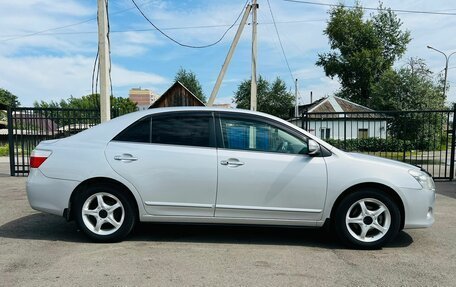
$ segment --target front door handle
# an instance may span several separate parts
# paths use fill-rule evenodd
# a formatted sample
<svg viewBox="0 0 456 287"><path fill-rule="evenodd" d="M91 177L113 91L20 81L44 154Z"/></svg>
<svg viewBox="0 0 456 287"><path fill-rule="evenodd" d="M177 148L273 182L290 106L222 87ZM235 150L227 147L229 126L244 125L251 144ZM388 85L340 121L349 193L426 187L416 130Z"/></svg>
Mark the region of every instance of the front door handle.
<svg viewBox="0 0 456 287"><path fill-rule="evenodd" d="M235 167L244 165L244 162L242 162L237 159L229 159L227 160L223 160L219 163L222 165L230 166Z"/></svg>
<svg viewBox="0 0 456 287"><path fill-rule="evenodd" d="M136 161L139 159L135 157L134 157L130 154L121 154L123 155L118 155L114 156L114 160L127 162L130 161Z"/></svg>

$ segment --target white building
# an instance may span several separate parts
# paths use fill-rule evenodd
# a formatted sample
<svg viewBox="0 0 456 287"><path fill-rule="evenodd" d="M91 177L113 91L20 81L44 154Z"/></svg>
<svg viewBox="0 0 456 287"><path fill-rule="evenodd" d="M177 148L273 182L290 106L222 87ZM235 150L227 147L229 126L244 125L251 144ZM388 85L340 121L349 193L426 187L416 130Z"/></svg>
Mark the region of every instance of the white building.
<svg viewBox="0 0 456 287"><path fill-rule="evenodd" d="M337 139L335 140L366 138L380 138L385 139L387 135L387 116L377 112L364 106L359 105L348 100L333 96L329 96L318 100L310 104L299 106L299 117L288 120L292 123L304 129L322 139Z"/></svg>

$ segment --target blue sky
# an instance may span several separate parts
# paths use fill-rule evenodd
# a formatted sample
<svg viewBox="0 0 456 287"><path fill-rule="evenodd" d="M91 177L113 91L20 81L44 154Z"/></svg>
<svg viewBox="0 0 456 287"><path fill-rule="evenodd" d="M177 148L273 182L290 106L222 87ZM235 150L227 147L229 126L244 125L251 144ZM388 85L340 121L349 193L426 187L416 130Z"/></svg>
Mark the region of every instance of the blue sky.
<svg viewBox="0 0 456 287"><path fill-rule="evenodd" d="M30 106L36 100L58 100L72 96L78 97L91 92L91 75L97 47L97 26L95 20L89 20L96 17L96 0L78 0L54 1L48 0L0 1L0 86L16 94L23 106ZM196 73L208 98L235 33L235 26L218 45L204 49L190 49L178 46L155 31L138 31L152 28L133 7L131 0L111 0L109 4L110 12L113 90L115 95L127 97L129 89L135 87L148 88L161 95L172 83L175 73L181 67ZM337 79L331 80L325 76L322 68L315 66L318 54L329 51L327 40L323 33L328 17L328 7L287 2L282 0L270 0L273 11L293 76L299 80L300 103L308 103L310 90L314 95L314 99L333 93L339 86ZM165 30L169 35L186 44L203 45L216 41L240 13L246 0L136 0L146 14L160 28L180 28ZM454 35L456 16L397 13L404 23L403 27L411 31L412 39L405 56L395 65L401 67L409 57L419 57L425 60L433 72L439 73L444 67L444 56L425 48L427 44L446 52L456 51L456 39ZM257 0L260 6L258 18L258 73L270 81L280 76L291 89L294 84L285 62L274 28L266 0ZM231 103L234 92L241 81L250 77L251 26L247 25L217 97L216 103ZM455 1L393 1L383 1L386 7L412 10L456 12ZM456 84L456 55L451 59L448 79L451 86ZM448 100L456 103L456 88L451 87ZM378 1L360 1L364 7L377 7ZM73 26L32 35L37 32L67 25ZM337 3L333 0L323 1L315 0L321 3ZM222 27L194 28L200 26L217 26ZM348 5L352 5L354 1L344 1Z"/></svg>

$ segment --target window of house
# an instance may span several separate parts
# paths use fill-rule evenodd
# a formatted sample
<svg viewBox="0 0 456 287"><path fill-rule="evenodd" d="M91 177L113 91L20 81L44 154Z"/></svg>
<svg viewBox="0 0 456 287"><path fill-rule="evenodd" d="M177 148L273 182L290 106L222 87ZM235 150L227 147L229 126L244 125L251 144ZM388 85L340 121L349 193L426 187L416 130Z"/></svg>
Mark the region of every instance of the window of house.
<svg viewBox="0 0 456 287"><path fill-rule="evenodd" d="M323 139L329 139L330 137L330 128L321 128L320 133L320 138Z"/></svg>
<svg viewBox="0 0 456 287"><path fill-rule="evenodd" d="M253 120L222 118L221 123L222 139L224 148L256 151L299 154L307 153L307 142L289 133L282 129L264 122Z"/></svg>
<svg viewBox="0 0 456 287"><path fill-rule="evenodd" d="M362 138L368 138L368 129L366 128L361 128L359 129L358 130L358 138L364 139Z"/></svg>

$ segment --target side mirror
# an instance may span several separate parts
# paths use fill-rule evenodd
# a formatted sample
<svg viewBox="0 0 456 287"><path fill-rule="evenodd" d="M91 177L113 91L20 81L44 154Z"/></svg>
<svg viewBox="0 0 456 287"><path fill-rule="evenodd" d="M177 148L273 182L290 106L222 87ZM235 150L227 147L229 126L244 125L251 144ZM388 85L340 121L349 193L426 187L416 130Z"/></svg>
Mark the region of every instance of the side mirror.
<svg viewBox="0 0 456 287"><path fill-rule="evenodd" d="M319 153L320 151L320 145L315 141L311 139L309 139L308 142L308 155L315 155Z"/></svg>

